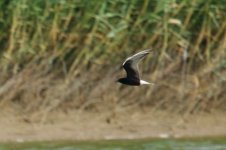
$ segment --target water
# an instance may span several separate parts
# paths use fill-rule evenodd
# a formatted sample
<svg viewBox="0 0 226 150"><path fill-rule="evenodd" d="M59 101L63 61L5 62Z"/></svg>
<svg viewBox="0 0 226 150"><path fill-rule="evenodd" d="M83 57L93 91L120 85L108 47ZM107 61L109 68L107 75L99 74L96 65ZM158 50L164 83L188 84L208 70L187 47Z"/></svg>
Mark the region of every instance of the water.
<svg viewBox="0 0 226 150"><path fill-rule="evenodd" d="M226 138L219 138L217 139L190 139L178 140L174 139L156 140L132 140L110 141L102 141L88 142L90 141L84 142L62 142L64 141L56 142L38 142L12 143L8 143L0 144L0 150L226 150Z"/></svg>

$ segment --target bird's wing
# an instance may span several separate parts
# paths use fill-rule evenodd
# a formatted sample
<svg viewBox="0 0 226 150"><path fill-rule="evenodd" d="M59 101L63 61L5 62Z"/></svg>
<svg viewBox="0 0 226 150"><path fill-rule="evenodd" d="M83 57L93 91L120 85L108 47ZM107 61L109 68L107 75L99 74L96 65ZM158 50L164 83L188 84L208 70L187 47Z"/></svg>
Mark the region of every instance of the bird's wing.
<svg viewBox="0 0 226 150"><path fill-rule="evenodd" d="M124 63L123 62L123 67L127 73L127 78L133 79L140 80L139 76L138 65L137 65L140 61L141 60L148 54L149 54L151 49L147 49L147 50L142 51L126 59Z"/></svg>

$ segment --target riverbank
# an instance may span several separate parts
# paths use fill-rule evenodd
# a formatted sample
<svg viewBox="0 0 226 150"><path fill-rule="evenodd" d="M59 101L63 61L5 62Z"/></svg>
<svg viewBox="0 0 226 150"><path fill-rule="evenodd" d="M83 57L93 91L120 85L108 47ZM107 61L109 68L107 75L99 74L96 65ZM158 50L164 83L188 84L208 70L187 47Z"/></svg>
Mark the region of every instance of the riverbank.
<svg viewBox="0 0 226 150"><path fill-rule="evenodd" d="M69 140L99 140L122 139L158 138L169 138L171 137L176 138L193 137L226 136L226 119L224 113L205 113L194 115L185 115L181 116L174 114L169 114L164 112L138 111L132 111L130 112L121 112L113 113L101 112L97 113L91 112L75 112L65 113L55 112L43 115L34 114L33 116L25 115L23 116L14 114L13 115L2 112L0 119L0 142L4 142L11 141L15 142L36 141Z"/></svg>

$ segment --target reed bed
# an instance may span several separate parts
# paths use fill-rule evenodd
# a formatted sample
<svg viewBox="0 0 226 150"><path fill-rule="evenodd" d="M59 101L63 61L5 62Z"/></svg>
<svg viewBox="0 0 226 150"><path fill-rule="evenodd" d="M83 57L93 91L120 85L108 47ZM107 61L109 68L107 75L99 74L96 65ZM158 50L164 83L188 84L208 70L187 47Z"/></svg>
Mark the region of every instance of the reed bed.
<svg viewBox="0 0 226 150"><path fill-rule="evenodd" d="M36 112L47 113L54 110L93 110L97 111L108 110L124 110L136 107L154 110L164 110L179 113L209 112L219 110L226 110L226 70L226 13L225 0L218 1L212 0L183 0L179 1L171 0L158 1L154 0L95 0L51 0L47 1L39 0L32 1L28 0L1 0L0 5L0 68L1 72L0 87L0 106L3 110L9 106L21 113ZM154 82L155 86L142 87L138 88L123 86L115 83L116 78L124 74L119 65L128 56L138 51L153 47L153 52L142 64L142 78Z"/></svg>

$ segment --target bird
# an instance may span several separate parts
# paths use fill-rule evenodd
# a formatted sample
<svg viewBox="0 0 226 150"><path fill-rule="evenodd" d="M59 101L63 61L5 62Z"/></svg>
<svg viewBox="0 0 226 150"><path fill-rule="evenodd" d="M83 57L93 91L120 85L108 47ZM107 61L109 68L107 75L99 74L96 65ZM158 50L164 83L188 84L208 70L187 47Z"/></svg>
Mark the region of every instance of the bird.
<svg viewBox="0 0 226 150"><path fill-rule="evenodd" d="M151 49L147 49L133 55L129 57L123 62L122 66L126 72L127 74L127 76L123 78L120 78L116 81L122 84L128 85L131 86L138 86L146 84L154 84L140 79L140 77L138 69L138 63L146 56L150 53Z"/></svg>

